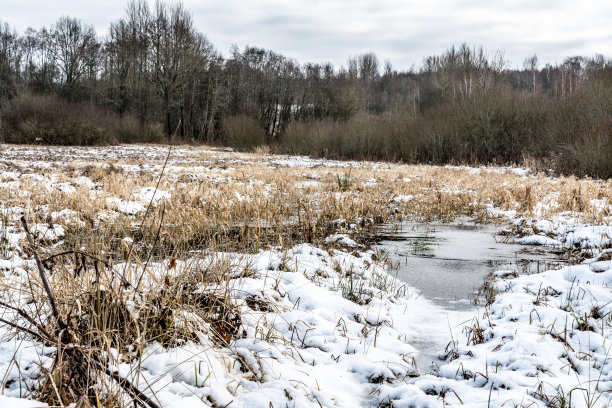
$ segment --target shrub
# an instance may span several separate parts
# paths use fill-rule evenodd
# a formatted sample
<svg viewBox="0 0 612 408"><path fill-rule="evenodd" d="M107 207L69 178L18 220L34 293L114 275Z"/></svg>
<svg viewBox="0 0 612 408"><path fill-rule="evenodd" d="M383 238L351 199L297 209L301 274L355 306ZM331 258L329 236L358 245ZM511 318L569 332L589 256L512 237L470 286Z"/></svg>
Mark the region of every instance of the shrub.
<svg viewBox="0 0 612 408"><path fill-rule="evenodd" d="M289 125L281 139L281 143L292 153L350 159L391 160L406 159L414 154L414 142L413 133L410 128L414 119L411 115L388 114L376 115L361 113L346 121L340 121L328 119L311 122L294 122Z"/></svg>
<svg viewBox="0 0 612 408"><path fill-rule="evenodd" d="M612 144L610 140L612 124L609 114L612 109L612 98L607 99L592 90L586 89L567 98L556 99L546 95L534 94L501 85L480 91L464 99L441 102L416 115L401 113L388 113L376 115L360 113L345 121L325 120L290 123L279 142L290 153L345 159L398 160L413 162L442 164L449 163L478 164L523 164L528 157L540 169L553 168L557 173L606 178L612 177Z"/></svg>
<svg viewBox="0 0 612 408"><path fill-rule="evenodd" d="M118 141L122 143L161 143L165 141L165 134L162 123L156 122L149 122L143 123L139 121L131 115L126 115L119 120L116 129L116 136Z"/></svg>
<svg viewBox="0 0 612 408"><path fill-rule="evenodd" d="M560 152L555 156L554 165L557 172L564 174L573 174L579 176L589 176L601 178L612 178L612 120L608 119L595 123L590 126L586 127L570 141L562 146Z"/></svg>
<svg viewBox="0 0 612 408"><path fill-rule="evenodd" d="M225 118L222 123L222 139L224 144L238 150L250 150L262 145L266 144L266 134L257 121L245 115L239 115Z"/></svg>
<svg viewBox="0 0 612 408"><path fill-rule="evenodd" d="M116 143L113 130L116 122L116 117L103 108L88 102L69 102L54 96L42 96L22 95L10 101L2 111L2 131L5 141L11 143L66 145L101 145Z"/></svg>

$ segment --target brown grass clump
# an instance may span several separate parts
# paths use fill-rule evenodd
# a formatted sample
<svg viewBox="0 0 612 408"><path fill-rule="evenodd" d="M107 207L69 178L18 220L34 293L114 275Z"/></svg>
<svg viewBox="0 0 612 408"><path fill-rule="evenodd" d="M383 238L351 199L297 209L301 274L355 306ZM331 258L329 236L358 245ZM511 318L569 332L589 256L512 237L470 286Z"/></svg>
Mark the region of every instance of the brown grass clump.
<svg viewBox="0 0 612 408"><path fill-rule="evenodd" d="M74 402L79 406L124 406L121 401L132 400L140 406L154 408L159 405L132 385L129 380L113 370L121 363L141 359L144 344L158 343L165 347L175 347L206 338L223 347L227 347L238 335L241 322L240 314L229 294L228 281L232 275L231 266L222 260L206 259L193 259L189 265L172 257L165 264L129 263L124 267L112 266L104 260L83 251L64 251L43 259L38 254L39 244L32 235L28 235L29 245L24 249L39 260L39 274L23 277L27 282L20 285L18 290L2 287L3 292L12 296L11 302L0 302L4 310L2 322L11 326L19 333L28 335L48 346L56 348L50 366L44 369L41 388L37 392L37 398L54 406L65 406ZM4 280L2 286L12 284ZM12 319L5 318L10 311Z"/></svg>

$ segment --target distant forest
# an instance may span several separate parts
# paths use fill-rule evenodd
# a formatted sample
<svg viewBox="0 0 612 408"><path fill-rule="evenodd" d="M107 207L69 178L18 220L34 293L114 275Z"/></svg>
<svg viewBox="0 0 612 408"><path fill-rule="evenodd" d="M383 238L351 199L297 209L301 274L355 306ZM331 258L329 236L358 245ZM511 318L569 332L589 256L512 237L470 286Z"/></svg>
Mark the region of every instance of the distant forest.
<svg viewBox="0 0 612 408"><path fill-rule="evenodd" d="M502 54L463 44L452 47L442 54L425 57L419 68L400 72L371 53L350 57L344 67L315 63L302 63L269 50L249 46L243 49L233 48L225 59L195 26L191 14L179 3L150 5L144 0L128 2L124 17L111 24L106 34L100 39L93 27L66 15L48 27L18 33L6 22L0 23L0 140L9 143L68 144L97 144L147 142L187 142L226 145L243 151L267 144L275 151L347 159L393 160L411 163L520 164L561 173L604 178L612 178L612 60L603 56L569 56L561 64L540 66L536 55L526 58L522 69L509 69Z"/></svg>

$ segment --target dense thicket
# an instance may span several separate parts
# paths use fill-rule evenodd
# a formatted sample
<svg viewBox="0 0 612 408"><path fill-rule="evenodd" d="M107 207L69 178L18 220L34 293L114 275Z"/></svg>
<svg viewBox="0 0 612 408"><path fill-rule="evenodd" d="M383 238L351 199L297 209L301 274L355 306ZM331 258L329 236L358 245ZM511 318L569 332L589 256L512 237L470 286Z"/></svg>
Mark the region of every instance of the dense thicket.
<svg viewBox="0 0 612 408"><path fill-rule="evenodd" d="M244 150L266 143L288 152L356 159L380 159L435 163L535 163L561 172L612 178L612 60L601 57L569 57L562 64L539 66L536 56L527 58L522 69L509 69L501 53L487 53L480 48L463 45L452 47L441 55L426 57L418 70L398 71L372 53L349 58L346 67L335 68L330 64L300 63L274 52L254 47L233 48L225 59L195 27L190 13L180 4L157 3L151 7L145 0L130 1L124 17L111 24L105 37L99 38L92 27L66 15L51 26L18 34L6 23L0 25L0 140L18 143L87 144L167 141L176 128L182 141L227 144Z"/></svg>

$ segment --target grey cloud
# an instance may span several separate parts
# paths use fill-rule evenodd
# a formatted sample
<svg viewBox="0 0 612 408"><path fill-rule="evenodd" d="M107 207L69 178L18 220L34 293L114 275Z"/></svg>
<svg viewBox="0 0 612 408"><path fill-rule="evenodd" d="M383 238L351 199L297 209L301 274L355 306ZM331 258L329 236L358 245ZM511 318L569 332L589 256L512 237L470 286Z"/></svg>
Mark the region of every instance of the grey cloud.
<svg viewBox="0 0 612 408"><path fill-rule="evenodd" d="M381 59L389 58L397 69L406 69L420 64L424 56L440 53L452 45L465 42L471 45L481 45L489 51L503 49L512 66L521 66L525 57L537 53L541 63L560 62L565 56L578 54L591 55L597 52L612 57L612 32L609 28L609 17L612 13L612 3L605 0L594 0L580 4L567 0L515 0L511 2L472 0L430 0L417 2L400 0L295 0L290 2L279 0L252 0L247 2L238 0L212 1L184 0L185 7L193 12L195 24L222 53L226 54L233 43L243 48L246 44L267 48L299 61L330 62L337 66L345 64L349 56L371 51L376 52ZM49 25L65 14L80 18L85 23L94 25L99 33L105 33L110 23L124 14L126 2L122 0L92 1L58 1L32 0L19 3L0 0L1 19L15 26L21 33L29 26L36 28Z"/></svg>

